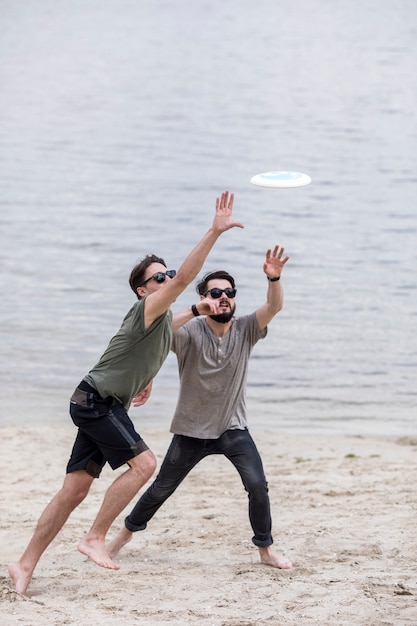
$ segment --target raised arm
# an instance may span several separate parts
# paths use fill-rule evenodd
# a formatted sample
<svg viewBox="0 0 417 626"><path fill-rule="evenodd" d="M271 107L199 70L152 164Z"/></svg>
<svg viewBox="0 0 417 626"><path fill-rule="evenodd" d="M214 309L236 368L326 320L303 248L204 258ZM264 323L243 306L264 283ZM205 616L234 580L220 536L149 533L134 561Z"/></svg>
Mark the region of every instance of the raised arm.
<svg viewBox="0 0 417 626"><path fill-rule="evenodd" d="M263 266L263 270L266 275L268 280L267 295L266 301L262 306L257 309L256 314L257 319L260 329L265 328L272 319L283 307L283 289L280 279L282 271L289 258L288 256L284 256L284 248L280 248L277 244L272 251L269 248L266 253L266 258Z"/></svg>
<svg viewBox="0 0 417 626"><path fill-rule="evenodd" d="M239 222L233 220L233 211L234 195L226 191L222 193L221 197L216 199L216 205L215 214L212 225L203 237L186 258L180 267L175 277L167 282L156 292L147 295L145 303L145 324L147 327L158 317L168 310L170 306L192 281L201 269L207 257L213 246L221 234L234 227L243 228L244 226Z"/></svg>

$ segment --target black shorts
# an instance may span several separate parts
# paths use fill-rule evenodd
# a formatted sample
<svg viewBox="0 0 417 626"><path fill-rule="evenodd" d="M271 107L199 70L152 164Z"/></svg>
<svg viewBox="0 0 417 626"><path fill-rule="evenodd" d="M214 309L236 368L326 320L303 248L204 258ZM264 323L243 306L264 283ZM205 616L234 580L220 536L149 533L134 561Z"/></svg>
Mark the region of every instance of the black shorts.
<svg viewBox="0 0 417 626"><path fill-rule="evenodd" d="M126 411L119 401L111 397L103 399L99 396L97 391L83 380L73 393L70 402L70 414L74 423L78 428L78 432L67 467L67 473L85 469L93 478L98 478L106 462L114 469L118 468L137 455L149 448L144 441L136 431L133 424Z"/></svg>

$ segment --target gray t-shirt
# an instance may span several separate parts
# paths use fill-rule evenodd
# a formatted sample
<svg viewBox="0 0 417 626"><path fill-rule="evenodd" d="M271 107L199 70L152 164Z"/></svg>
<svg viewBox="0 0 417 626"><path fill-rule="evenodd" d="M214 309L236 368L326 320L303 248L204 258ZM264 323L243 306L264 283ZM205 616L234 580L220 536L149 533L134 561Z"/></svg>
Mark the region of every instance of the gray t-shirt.
<svg viewBox="0 0 417 626"><path fill-rule="evenodd" d="M248 362L253 346L267 334L267 329L260 331L256 318L256 313L233 319L229 332L223 337L217 337L211 330L203 317L191 320L175 332L173 336L172 350L177 356L180 378L179 398L170 429L172 433L203 439L217 439L228 429L243 429L247 427L246 406L246 387Z"/></svg>
<svg viewBox="0 0 417 626"><path fill-rule="evenodd" d="M91 369L84 379L96 389L101 397L105 398L111 396L119 400L127 411L133 397L147 386L160 369L170 350L172 334L172 314L170 310L159 317L146 329L144 325L144 308L145 298L135 303L125 317L120 329L111 340L107 348L97 364Z"/></svg>

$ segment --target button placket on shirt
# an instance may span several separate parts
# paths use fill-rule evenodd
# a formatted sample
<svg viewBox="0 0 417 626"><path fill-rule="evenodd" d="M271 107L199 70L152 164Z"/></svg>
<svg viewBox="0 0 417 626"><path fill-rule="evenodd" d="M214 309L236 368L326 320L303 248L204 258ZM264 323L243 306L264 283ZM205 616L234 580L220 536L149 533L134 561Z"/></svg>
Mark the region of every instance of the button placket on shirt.
<svg viewBox="0 0 417 626"><path fill-rule="evenodd" d="M220 364L221 364L222 360L222 340L223 339L219 338L217 340L217 363Z"/></svg>

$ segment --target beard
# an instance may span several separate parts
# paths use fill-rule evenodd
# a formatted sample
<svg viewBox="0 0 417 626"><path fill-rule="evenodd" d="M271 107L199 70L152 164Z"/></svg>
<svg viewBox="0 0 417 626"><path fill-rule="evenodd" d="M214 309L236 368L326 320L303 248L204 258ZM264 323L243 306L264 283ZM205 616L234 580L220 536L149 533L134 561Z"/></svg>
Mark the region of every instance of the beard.
<svg viewBox="0 0 417 626"><path fill-rule="evenodd" d="M228 323L232 318L233 317L235 312L236 306L232 306L228 312L226 312L214 315L209 315L210 319L222 324Z"/></svg>

